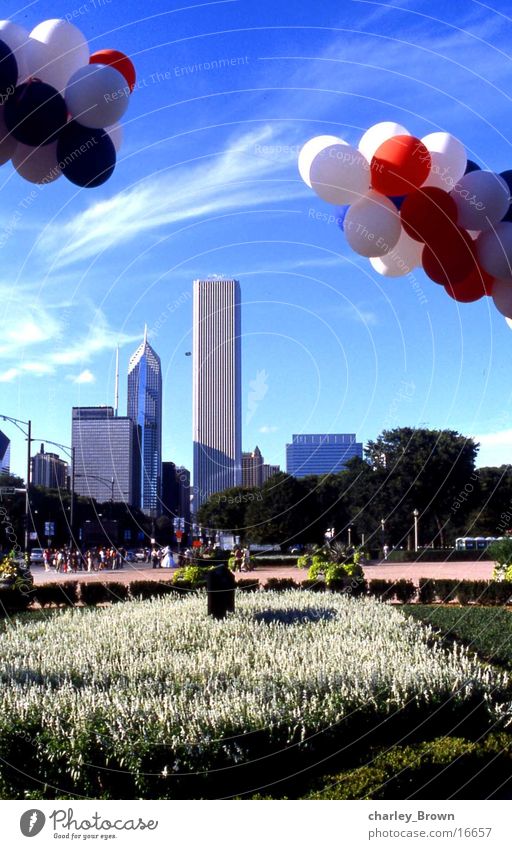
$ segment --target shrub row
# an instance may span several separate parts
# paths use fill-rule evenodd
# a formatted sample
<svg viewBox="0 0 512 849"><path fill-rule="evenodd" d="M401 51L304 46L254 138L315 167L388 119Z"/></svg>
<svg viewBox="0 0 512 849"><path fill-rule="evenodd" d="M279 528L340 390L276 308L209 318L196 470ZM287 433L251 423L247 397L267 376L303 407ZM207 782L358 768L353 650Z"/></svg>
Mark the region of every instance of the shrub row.
<svg viewBox="0 0 512 849"><path fill-rule="evenodd" d="M406 604L416 601L422 604L457 602L458 604L501 605L512 604L512 582L421 578L417 589L411 580L403 579L395 581L380 579L365 580L348 578L332 583L327 587L324 581L310 580L298 582L291 578L269 578L262 589L269 591L282 591L290 589L304 589L321 592L326 590L345 593L356 597L369 594L382 600ZM71 607L79 603L90 605L106 604L135 599L149 599L171 593L182 595L197 590L195 586L188 582L138 580L130 583L93 581L89 582L71 581L60 583L49 583L37 586L26 594L10 589L0 589L0 616L23 611L35 603L42 608L55 607ZM238 580L237 587L241 591L258 591L260 586L257 578Z"/></svg>
<svg viewBox="0 0 512 849"><path fill-rule="evenodd" d="M493 559L487 550L460 551L453 549L435 549L425 548L416 552L408 550L396 550L390 551L387 562L471 562L483 560L486 561ZM382 550L377 554L377 558L382 558Z"/></svg>

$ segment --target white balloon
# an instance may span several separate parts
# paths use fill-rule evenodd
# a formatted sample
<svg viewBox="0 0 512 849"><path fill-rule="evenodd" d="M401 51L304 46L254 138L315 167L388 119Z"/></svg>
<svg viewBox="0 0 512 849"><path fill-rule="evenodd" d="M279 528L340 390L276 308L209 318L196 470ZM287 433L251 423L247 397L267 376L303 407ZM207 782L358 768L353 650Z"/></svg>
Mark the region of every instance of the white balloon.
<svg viewBox="0 0 512 849"><path fill-rule="evenodd" d="M298 170L303 181L311 188L310 173L311 164L316 156L325 148L335 144L345 145L347 143L340 138L332 135L323 135L314 137L304 144L299 153L298 160Z"/></svg>
<svg viewBox="0 0 512 849"><path fill-rule="evenodd" d="M112 125L121 119L128 107L130 91L125 79L121 73L112 67L99 64L92 64L77 71L70 79L65 92L65 100L69 111L73 118L84 126L91 128L104 128Z"/></svg>
<svg viewBox="0 0 512 849"><path fill-rule="evenodd" d="M17 143L13 136L9 132L5 124L4 117L4 106L0 106L0 165L5 164L12 156L16 148Z"/></svg>
<svg viewBox="0 0 512 849"><path fill-rule="evenodd" d="M394 122L387 121L375 124L366 131L361 138L359 143L358 148L365 158L370 162L379 146L384 142L393 137L399 135L410 135L409 131L401 125Z"/></svg>
<svg viewBox="0 0 512 849"><path fill-rule="evenodd" d="M323 149L313 160L310 171L311 186L317 195L329 203L339 205L352 204L365 196L368 191L371 179L369 164L359 151L350 145L345 143L331 145Z"/></svg>
<svg viewBox="0 0 512 849"><path fill-rule="evenodd" d="M34 28L30 34L28 52L30 71L31 75L51 85L60 92L63 92L71 76L79 69L88 65L90 53L86 39L78 28L72 24L62 19L52 19L43 22Z"/></svg>
<svg viewBox="0 0 512 849"><path fill-rule="evenodd" d="M28 58L27 54L29 41L29 34L27 30L21 26L9 20L0 21L0 40L4 41L13 53L16 59L18 67L18 78L17 82L19 86L28 79L29 75Z"/></svg>
<svg viewBox="0 0 512 849"><path fill-rule="evenodd" d="M492 292L492 298L497 309L508 319L512 319L512 281L498 279L493 281Z"/></svg>
<svg viewBox="0 0 512 849"><path fill-rule="evenodd" d="M493 229L483 232L476 241L476 250L479 263L486 272L497 278L512 280L512 222L500 222Z"/></svg>
<svg viewBox="0 0 512 849"><path fill-rule="evenodd" d="M124 136L123 128L121 124L117 123L112 126L105 128L105 132L106 131L115 147L116 153L118 153L122 147Z"/></svg>
<svg viewBox="0 0 512 849"><path fill-rule="evenodd" d="M12 157L12 163L19 175L31 183L42 184L53 182L60 177L62 173L57 160L57 142L35 148L18 143Z"/></svg>
<svg viewBox="0 0 512 849"><path fill-rule="evenodd" d="M467 155L463 144L455 137L449 133L443 132L434 132L421 139L422 143L426 146L431 155L432 164L430 173L423 186L432 186L440 188L448 192L452 191L459 180L464 176L467 164Z"/></svg>
<svg viewBox="0 0 512 849"><path fill-rule="evenodd" d="M344 233L350 246L358 254L368 257L381 257L391 252L399 240L402 230L399 216L395 205L390 200L380 193L370 190L365 197L353 204L348 211L344 221Z"/></svg>
<svg viewBox="0 0 512 849"><path fill-rule="evenodd" d="M421 266L421 258L424 245L408 236L403 229L397 243L390 252L381 257L371 257L370 262L373 268L380 274L387 277L401 277L406 275L411 272L413 268Z"/></svg>
<svg viewBox="0 0 512 849"><path fill-rule="evenodd" d="M508 210L510 203L510 193L508 185L503 178L493 172L478 170L469 173L463 176L450 194L455 200L458 212L457 221L458 225L464 228L474 230L487 230L500 221Z"/></svg>

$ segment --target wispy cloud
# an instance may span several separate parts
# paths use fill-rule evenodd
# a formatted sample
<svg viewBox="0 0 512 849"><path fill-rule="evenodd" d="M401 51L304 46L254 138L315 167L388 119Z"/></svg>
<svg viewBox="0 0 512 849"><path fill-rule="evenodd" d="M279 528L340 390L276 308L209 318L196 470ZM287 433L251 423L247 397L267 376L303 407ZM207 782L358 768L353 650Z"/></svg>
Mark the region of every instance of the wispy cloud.
<svg viewBox="0 0 512 849"><path fill-rule="evenodd" d="M56 253L56 267L70 265L95 256L107 249L129 242L144 233L174 224L254 207L264 204L281 202L301 195L305 191L298 180L284 179L290 163L278 157L269 157L261 149L280 149L288 137L283 126L267 125L260 129L232 139L220 154L201 158L151 177L108 200L95 203L63 225L57 225L46 232L40 243L40 251Z"/></svg>
<svg viewBox="0 0 512 849"><path fill-rule="evenodd" d="M512 464L512 429L505 429L498 431L473 436L474 440L480 444L480 448L478 456L478 466L499 466L505 464Z"/></svg>
<svg viewBox="0 0 512 849"><path fill-rule="evenodd" d="M277 426L273 425L262 425L258 430L260 433L265 434L277 432L279 429Z"/></svg>
<svg viewBox="0 0 512 849"><path fill-rule="evenodd" d="M78 374L74 375L67 375L67 379L76 384L91 384L96 381L96 377L88 368Z"/></svg>
<svg viewBox="0 0 512 849"><path fill-rule="evenodd" d="M0 374L0 383L6 383L11 382L17 378L20 374L20 370L16 368L11 368Z"/></svg>

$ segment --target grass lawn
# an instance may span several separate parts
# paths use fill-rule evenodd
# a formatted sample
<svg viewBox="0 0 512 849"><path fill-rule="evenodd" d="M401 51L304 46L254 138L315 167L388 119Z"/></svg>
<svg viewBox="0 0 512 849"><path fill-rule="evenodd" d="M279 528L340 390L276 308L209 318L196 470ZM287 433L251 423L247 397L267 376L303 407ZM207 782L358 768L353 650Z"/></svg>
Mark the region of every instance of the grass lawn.
<svg viewBox="0 0 512 849"><path fill-rule="evenodd" d="M482 658L492 663L512 670L512 611L502 607L464 607L417 605L407 605L402 608L404 613L431 625L449 639L456 639L478 654Z"/></svg>

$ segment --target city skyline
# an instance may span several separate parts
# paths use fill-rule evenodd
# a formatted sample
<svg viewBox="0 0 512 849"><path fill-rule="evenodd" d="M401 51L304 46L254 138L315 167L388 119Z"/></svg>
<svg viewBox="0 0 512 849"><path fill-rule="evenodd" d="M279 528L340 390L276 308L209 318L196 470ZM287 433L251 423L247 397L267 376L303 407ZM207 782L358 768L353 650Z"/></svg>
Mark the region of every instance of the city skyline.
<svg viewBox="0 0 512 849"><path fill-rule="evenodd" d="M189 281L215 274L244 281L244 365L242 377L242 414L246 447L258 444L269 463L285 466L284 446L292 433L356 432L363 443L397 425L454 429L481 442L478 466L512 462L511 398L506 368L510 358L511 331L485 300L462 306L452 302L419 270L401 279L384 279L350 251L329 207L313 195L297 173L297 152L315 134L331 133L356 146L367 128L378 121L397 121L418 137L443 129L464 140L470 158L484 168L502 172L512 165L508 126L508 45L512 22L481 4L423 8L328 3L302 10L290 3L229 4L171 9L161 0L154 0L147 18L128 0L121 29L117 4L97 4L76 21L91 44L103 44L105 33L116 31L118 48L133 58L139 78L123 123L124 141L112 180L95 190L76 190L63 177L47 186L29 186L8 162L1 167L4 198L0 222L2 252L0 378L3 411L22 420L33 419L35 435L68 444L70 407L113 403L117 344L123 369L140 340L142 316L148 321L148 338L165 364L162 379L172 425L163 434L162 454L191 469L190 427L192 302ZM71 9L61 0L43 0L21 11L11 0L4 0L4 15L30 28L46 17L65 17ZM22 436L6 425L13 472L25 474L25 446ZM120 409L124 410L126 386L120 386Z"/></svg>

